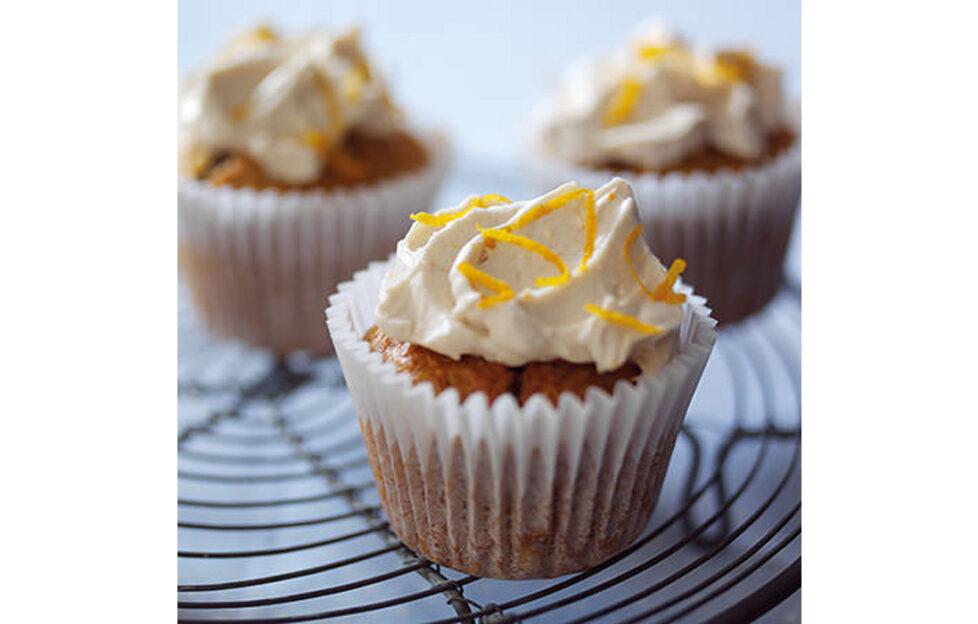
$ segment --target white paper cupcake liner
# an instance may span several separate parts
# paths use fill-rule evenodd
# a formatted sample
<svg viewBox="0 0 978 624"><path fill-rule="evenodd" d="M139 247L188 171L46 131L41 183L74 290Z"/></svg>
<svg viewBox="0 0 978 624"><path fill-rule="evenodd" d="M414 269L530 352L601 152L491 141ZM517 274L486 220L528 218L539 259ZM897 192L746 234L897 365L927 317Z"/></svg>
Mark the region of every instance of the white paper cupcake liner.
<svg viewBox="0 0 978 624"><path fill-rule="evenodd" d="M632 184L648 245L666 265L679 256L688 262L685 275L710 302L715 317L722 322L737 321L761 309L776 293L782 281L784 260L800 198L801 188L801 156L799 140L769 163L734 171L656 174L616 172L579 167L541 156L529 164L534 184L541 189L549 189L570 180L595 189L615 174Z"/></svg>
<svg viewBox="0 0 978 624"><path fill-rule="evenodd" d="M214 186L205 182L183 179L178 183L178 230L181 271L187 281L199 316L213 331L282 354L301 349L323 354L332 350L322 326L325 301L339 283L370 261L385 258L410 226L409 214L429 209L449 163L448 140L438 133L418 133L427 149L430 162L421 170L374 184L332 191L260 191Z"/></svg>
<svg viewBox="0 0 978 624"><path fill-rule="evenodd" d="M589 389L583 402L573 393L563 393L556 408L542 395L533 395L521 408L513 395L504 395L489 406L484 392L474 393L461 403L455 388L436 395L430 382L419 384L371 351L362 336L372 325L381 282L389 263L374 263L331 296L327 324L355 406L382 501L393 529L402 541L431 560L468 573L499 578L551 577L590 567L623 549L638 536L653 511L680 425L717 335L704 300L683 287L689 296L677 354L656 374L642 374L634 385L620 380L611 395L598 388Z"/></svg>

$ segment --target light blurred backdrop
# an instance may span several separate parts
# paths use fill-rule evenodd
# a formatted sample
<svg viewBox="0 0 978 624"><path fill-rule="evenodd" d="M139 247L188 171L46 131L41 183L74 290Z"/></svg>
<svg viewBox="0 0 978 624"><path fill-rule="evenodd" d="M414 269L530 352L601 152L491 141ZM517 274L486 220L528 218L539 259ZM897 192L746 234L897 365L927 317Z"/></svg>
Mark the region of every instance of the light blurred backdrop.
<svg viewBox="0 0 978 624"><path fill-rule="evenodd" d="M408 110L447 126L463 155L510 162L522 156L524 125L532 108L556 81L571 59L597 50L615 48L640 22L657 15L698 44L749 44L764 58L781 64L786 70L786 87L793 98L800 92L800 2L796 0L693 0L651 1L495 0L491 2L364 0L293 1L270 0L178 0L178 69L181 76L205 59L231 32L265 20L289 31L314 25L337 26L358 22L363 25L364 43L375 62L385 68L396 99Z"/></svg>

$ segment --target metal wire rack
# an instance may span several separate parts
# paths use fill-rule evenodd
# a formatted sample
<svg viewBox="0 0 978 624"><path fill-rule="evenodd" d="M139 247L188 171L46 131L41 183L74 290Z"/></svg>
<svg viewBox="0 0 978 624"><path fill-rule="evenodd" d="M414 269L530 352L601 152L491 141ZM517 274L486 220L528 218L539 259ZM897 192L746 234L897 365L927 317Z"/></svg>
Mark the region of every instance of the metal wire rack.
<svg viewBox="0 0 978 624"><path fill-rule="evenodd" d="M758 317L723 330L684 425L655 514L641 538L623 552L591 570L556 579L518 582L483 579L439 567L402 545L384 518L341 371L334 359L310 360L298 357L282 362L236 343L216 340L198 327L181 295L179 318L179 387L178 614L183 622L223 620L257 623L340 621L363 622L471 622L489 624L517 622L745 622L755 620L800 588L800 290L787 285L775 301Z"/></svg>

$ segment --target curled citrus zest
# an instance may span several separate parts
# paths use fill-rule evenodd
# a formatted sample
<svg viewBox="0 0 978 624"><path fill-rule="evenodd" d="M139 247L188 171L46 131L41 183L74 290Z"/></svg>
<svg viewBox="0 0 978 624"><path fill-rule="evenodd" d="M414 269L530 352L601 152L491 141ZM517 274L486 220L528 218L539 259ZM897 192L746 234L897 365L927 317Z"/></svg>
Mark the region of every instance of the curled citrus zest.
<svg viewBox="0 0 978 624"><path fill-rule="evenodd" d="M555 286L566 282L570 276L566 265L559 255L537 241L500 229L487 229L477 226L480 232L486 239L509 243L515 245L538 255L549 262L555 265L560 272L560 275L545 278L541 277L534 282L538 286Z"/></svg>
<svg viewBox="0 0 978 624"><path fill-rule="evenodd" d="M669 52L675 49L675 45L667 45L661 46L650 44L643 45L640 45L636 50L637 55L640 59L648 61L654 60L668 52Z"/></svg>
<svg viewBox="0 0 978 624"><path fill-rule="evenodd" d="M593 254L597 228L597 221L595 209L595 200L593 192L589 192L586 196L585 209L585 239L581 261L579 269L583 271Z"/></svg>
<svg viewBox="0 0 978 624"><path fill-rule="evenodd" d="M651 295L652 300L674 304L683 303L686 299L685 295L673 292L673 288L680 274L686 269L686 261L682 258L678 258L673 261L668 270L666 277L656 286Z"/></svg>
<svg viewBox="0 0 978 624"><path fill-rule="evenodd" d="M485 309L513 298L515 294L511 287L504 281L496 278L476 268L467 261L463 261L458 267L459 272L468 279L469 283L474 287L481 286L494 293L490 296L484 295L477 306L481 309Z"/></svg>
<svg viewBox="0 0 978 624"><path fill-rule="evenodd" d="M746 80L746 72L743 68L736 64L722 61L717 61L713 71L717 77L722 82L741 82Z"/></svg>
<svg viewBox="0 0 978 624"><path fill-rule="evenodd" d="M491 201L493 205L499 205L512 203L512 201L504 196L497 194L487 194L478 199L479 207L486 207Z"/></svg>
<svg viewBox="0 0 978 624"><path fill-rule="evenodd" d="M267 26L262 25L255 28L251 33L251 37L259 41L274 41L278 39L278 36Z"/></svg>
<svg viewBox="0 0 978 624"><path fill-rule="evenodd" d="M589 194L594 195L592 190L581 188L567 192L544 203L534 206L523 214L512 224L500 229L512 232L518 230L532 222L564 206L570 202L581 197Z"/></svg>
<svg viewBox="0 0 978 624"><path fill-rule="evenodd" d="M642 83L634 77L627 77L622 82L612 99L611 103L606 110L602 120L602 126L607 127L617 125L627 120L633 111L641 92Z"/></svg>
<svg viewBox="0 0 978 624"><path fill-rule="evenodd" d="M652 301L679 304L685 301L685 295L673 292L672 289L680 273L684 270L686 265L684 260L678 259L673 262L664 280L653 290L648 289L640 278L631 258L630 250L633 243L639 236L643 229L642 225L637 225L627 237L624 248L625 259L632 276L644 292Z"/></svg>
<svg viewBox="0 0 978 624"><path fill-rule="evenodd" d="M451 222L464 216L476 206L476 199L471 199L465 203L463 208L457 211L449 213L433 214L422 212L410 214L410 219L428 226L441 227Z"/></svg>
<svg viewBox="0 0 978 624"><path fill-rule="evenodd" d="M411 219L425 225L436 227L441 227L451 222L464 216L475 207L483 208L491 206L512 203L510 200L503 196L496 194L490 194L480 197L475 197L468 200L462 209L451 213L433 214L422 212L410 214Z"/></svg>
<svg viewBox="0 0 978 624"><path fill-rule="evenodd" d="M601 308L590 304L586 304L585 308L588 312L597 316L608 322L620 325L648 334L656 334L664 331L660 327L644 323L634 317L614 311Z"/></svg>

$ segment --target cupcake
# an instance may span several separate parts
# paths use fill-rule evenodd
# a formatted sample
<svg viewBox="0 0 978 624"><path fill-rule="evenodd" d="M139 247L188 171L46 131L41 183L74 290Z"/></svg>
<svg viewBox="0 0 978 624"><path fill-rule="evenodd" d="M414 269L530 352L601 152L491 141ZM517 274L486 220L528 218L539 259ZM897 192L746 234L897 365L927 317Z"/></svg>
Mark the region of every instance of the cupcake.
<svg viewBox="0 0 978 624"><path fill-rule="evenodd" d="M684 262L677 260L666 270L644 243L631 188L619 178L593 191L571 182L533 200L513 202L497 195L470 198L461 205L432 214L420 213L390 261L372 264L330 298L326 322L355 405L380 496L391 525L403 542L434 562L480 576L517 579L555 576L587 568L621 551L638 536L652 514L683 417L715 339L715 328L704 300L678 281Z"/></svg>
<svg viewBox="0 0 978 624"><path fill-rule="evenodd" d="M760 61L746 50L696 51L663 27L653 26L642 30L625 48L612 55L585 60L573 67L553 99L538 112L535 120L532 171L542 189L572 178L591 185L617 174L632 182L648 242L665 263L680 256L689 262L688 278L709 301L720 322L735 322L761 309L775 295L782 282L784 259L800 198L801 167L798 126L785 109L781 70Z"/></svg>
<svg viewBox="0 0 978 624"><path fill-rule="evenodd" d="M385 81L361 49L357 29L282 37L263 27L236 37L181 85L179 103L179 145L178 222L180 267L200 317L214 332L283 354L296 350L326 353L331 347L322 330L324 295L368 261L384 257L404 233L407 215L428 208L447 167L447 142L440 134L411 123L392 102Z"/></svg>

